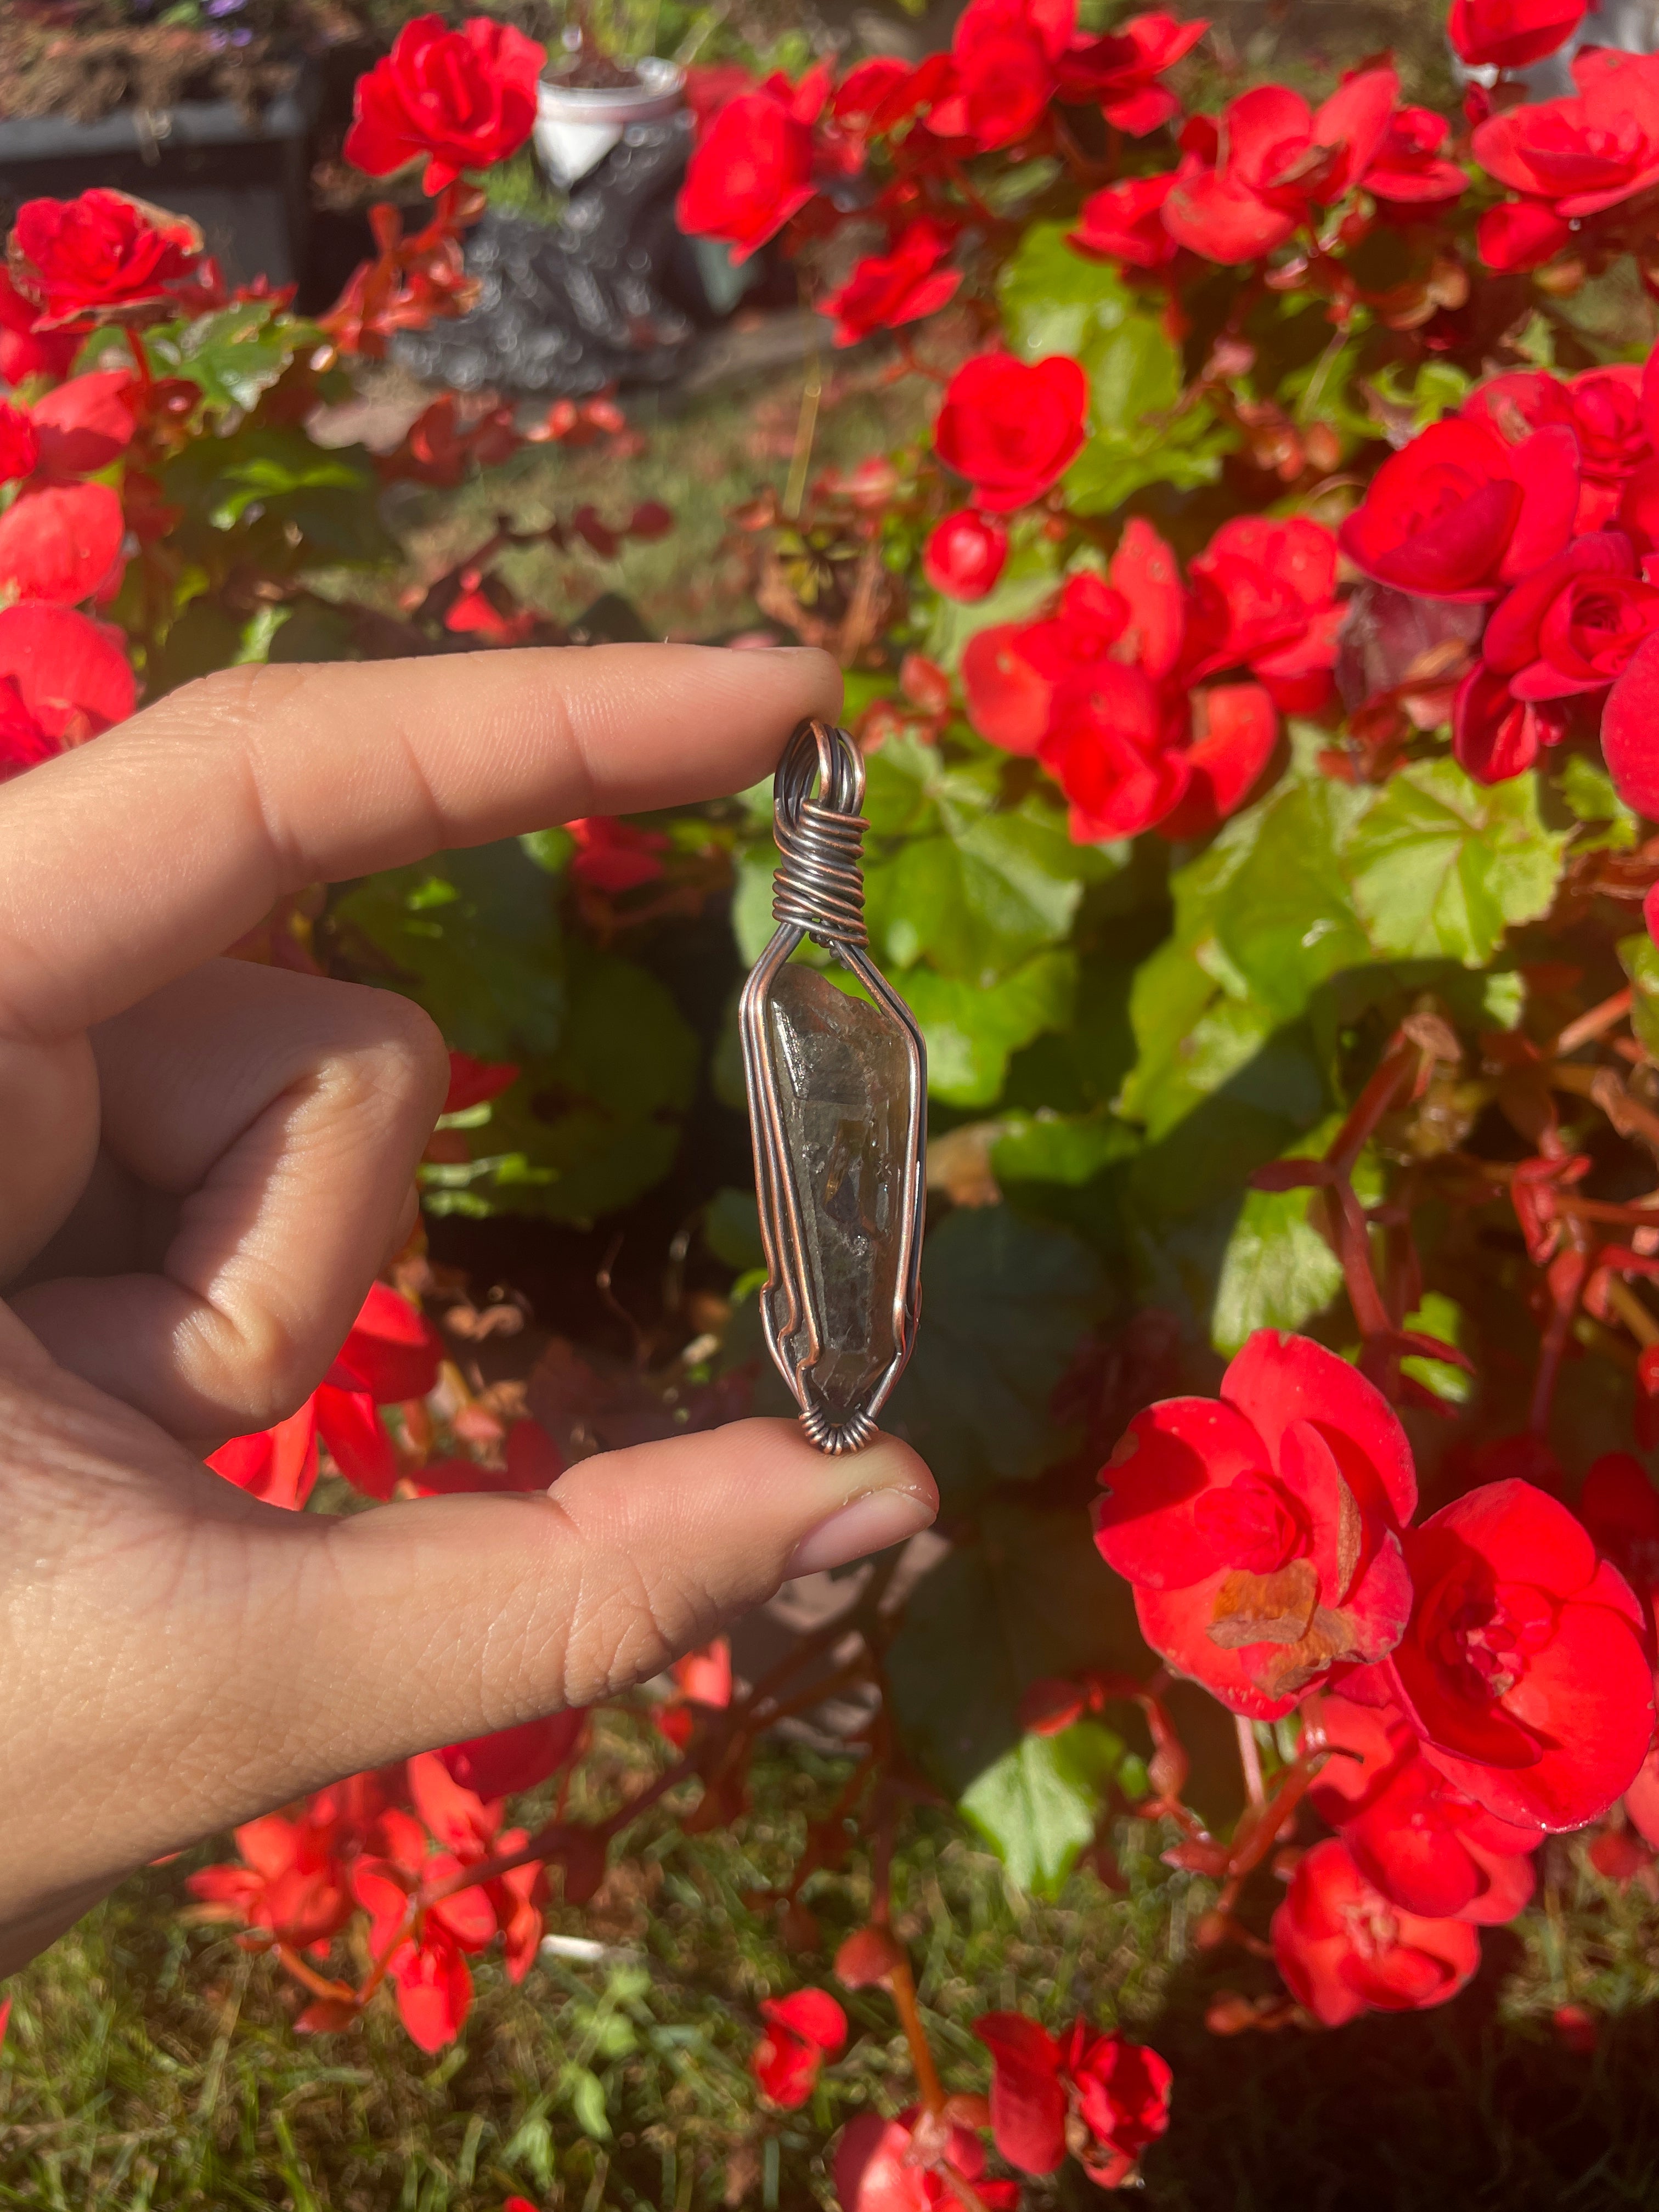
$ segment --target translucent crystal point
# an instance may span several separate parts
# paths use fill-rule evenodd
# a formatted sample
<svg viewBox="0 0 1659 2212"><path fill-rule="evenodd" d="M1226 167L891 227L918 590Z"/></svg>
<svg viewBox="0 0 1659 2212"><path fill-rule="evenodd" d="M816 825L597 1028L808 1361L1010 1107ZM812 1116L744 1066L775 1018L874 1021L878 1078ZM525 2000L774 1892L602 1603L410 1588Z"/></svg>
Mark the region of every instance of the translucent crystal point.
<svg viewBox="0 0 1659 2212"><path fill-rule="evenodd" d="M848 1420L898 1356L908 1124L912 1075L905 1034L884 1010L843 992L811 968L792 963L777 973L768 1001L768 1042L790 1158L811 1313L790 1322L788 1290L775 1281L765 1292L778 1342L793 1367L809 1358L815 1321L819 1349L801 1376L804 1386L832 1427Z"/></svg>

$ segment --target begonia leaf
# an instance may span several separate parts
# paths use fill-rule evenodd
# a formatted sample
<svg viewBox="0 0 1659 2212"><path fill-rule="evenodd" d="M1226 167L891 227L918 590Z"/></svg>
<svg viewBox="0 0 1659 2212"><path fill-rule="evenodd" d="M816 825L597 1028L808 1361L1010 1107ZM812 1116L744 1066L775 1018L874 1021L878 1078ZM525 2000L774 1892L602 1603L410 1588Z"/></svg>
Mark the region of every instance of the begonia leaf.
<svg viewBox="0 0 1659 2212"><path fill-rule="evenodd" d="M1097 1721L1084 1719L1054 1735L1027 1735L977 1777L959 1800L959 1809L999 1854L1014 1886L1029 1894L1057 1897L1083 1850L1091 1843L1105 1802L1107 1787L1120 1768L1124 1747L1121 1739Z"/></svg>

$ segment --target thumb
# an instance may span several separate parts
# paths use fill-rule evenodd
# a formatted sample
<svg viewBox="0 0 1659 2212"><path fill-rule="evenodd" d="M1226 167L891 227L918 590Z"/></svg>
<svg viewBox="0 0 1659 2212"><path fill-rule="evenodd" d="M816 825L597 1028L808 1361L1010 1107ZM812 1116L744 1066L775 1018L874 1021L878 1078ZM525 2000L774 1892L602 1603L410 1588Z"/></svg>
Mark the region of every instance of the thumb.
<svg viewBox="0 0 1659 2212"><path fill-rule="evenodd" d="M302 1745L305 1716L331 1713L322 1770L278 1783L280 1796L421 1750L584 1704L649 1676L796 1575L844 1564L908 1538L933 1520L938 1496L927 1468L905 1444L884 1437L855 1455L826 1458L790 1422L750 1419L712 1431L603 1455L575 1465L547 1493L450 1497L398 1504L335 1522L289 1590L292 1724L272 1732Z"/></svg>

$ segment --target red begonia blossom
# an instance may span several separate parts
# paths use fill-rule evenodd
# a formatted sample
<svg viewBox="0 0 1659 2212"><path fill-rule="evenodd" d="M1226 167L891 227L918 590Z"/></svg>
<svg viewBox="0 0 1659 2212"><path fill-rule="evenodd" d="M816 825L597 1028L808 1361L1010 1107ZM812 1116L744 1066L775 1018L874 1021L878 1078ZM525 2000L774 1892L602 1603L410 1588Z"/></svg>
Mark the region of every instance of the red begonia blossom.
<svg viewBox="0 0 1659 2212"><path fill-rule="evenodd" d="M1218 120L1195 118L1182 134L1186 149L1164 209L1164 221L1176 241L1212 261L1233 264L1255 259L1285 243L1312 218L1315 209L1340 200L1364 178L1382 143L1400 88L1394 70L1382 66L1354 74L1315 112L1300 95L1281 86L1260 85L1231 102Z"/></svg>
<svg viewBox="0 0 1659 2212"><path fill-rule="evenodd" d="M1454 419L1434 423L1382 464L1358 508L1340 525L1341 550L1369 576L1399 590L1431 598L1476 600L1489 599L1562 550L1571 535L1580 494L1577 438L1564 424L1545 427L1513 446L1487 421Z"/></svg>
<svg viewBox="0 0 1659 2212"><path fill-rule="evenodd" d="M913 2106L890 2121L867 2111L854 2117L842 2130L833 2159L832 2180L842 2212L957 2212L963 2200L950 2178L954 2174L968 2183L988 2212L1017 2212L1023 2197L1019 2182L985 2179L986 2150L978 2134L946 2116L931 2116Z"/></svg>
<svg viewBox="0 0 1659 2212"><path fill-rule="evenodd" d="M81 613L36 600L0 609L0 781L101 732L134 712L136 684L119 632Z"/></svg>
<svg viewBox="0 0 1659 2212"><path fill-rule="evenodd" d="M517 1081L520 1071L518 1064L486 1062L459 1050L450 1051L450 1079L442 1109L445 1115L462 1112L495 1099Z"/></svg>
<svg viewBox="0 0 1659 2212"><path fill-rule="evenodd" d="M1076 228L1067 233L1067 242L1080 253L1139 269L1158 269L1172 260L1178 248L1162 216L1174 177L1170 173L1127 179L1102 188L1085 200Z"/></svg>
<svg viewBox="0 0 1659 2212"><path fill-rule="evenodd" d="M1155 824L1160 835L1172 839L1206 836L1243 805L1268 765L1279 738L1279 716L1273 696L1259 684L1212 684L1192 694L1193 738L1181 756L1186 772L1186 786L1170 811Z"/></svg>
<svg viewBox="0 0 1659 2212"><path fill-rule="evenodd" d="M1404 105L1395 110L1362 181L1362 187L1379 200L1400 208L1443 208L1463 193L1469 181L1463 169L1443 153L1451 129L1447 118L1427 108Z"/></svg>
<svg viewBox="0 0 1659 2212"><path fill-rule="evenodd" d="M977 505L993 513L1006 513L1035 501L1063 473L1084 445L1089 386L1081 365L1069 356L1057 355L1028 365L1007 352L994 351L973 356L955 372L934 425L934 444L942 462L973 483Z"/></svg>
<svg viewBox="0 0 1659 2212"><path fill-rule="evenodd" d="M1650 819L1659 819L1659 639L1650 639L1638 649L1612 688L1601 714L1601 740L1604 759L1618 793L1626 804Z"/></svg>
<svg viewBox="0 0 1659 2212"><path fill-rule="evenodd" d="M780 74L721 106L692 153L677 205L678 224L688 234L713 236L730 244L735 263L746 259L806 205L816 191L813 126L822 113L829 88L830 70L820 65L793 87Z"/></svg>
<svg viewBox="0 0 1659 2212"><path fill-rule="evenodd" d="M973 2021L973 2032L993 2054L990 2118L994 2142L1006 2161L1030 2175L1054 2172L1072 2150L1093 2182L1114 2189L1128 2179L1146 2148L1167 2130L1172 2075L1158 2053L1113 2033L1094 2032L1080 2019L1058 2039L1026 2015L1006 2012L985 2014Z"/></svg>
<svg viewBox="0 0 1659 2212"><path fill-rule="evenodd" d="M1188 563L1194 603L1188 618L1187 672L1195 678L1235 666L1248 667L1285 712L1312 713L1330 696L1338 633L1347 611L1335 600L1337 543L1330 530L1311 520L1239 517L1221 526L1206 549Z"/></svg>
<svg viewBox="0 0 1659 2212"><path fill-rule="evenodd" d="M1553 52L1571 36L1585 14L1589 0L1453 0L1447 25L1447 35L1461 59L1472 67L1495 67L1500 70L1518 70Z"/></svg>
<svg viewBox="0 0 1659 2212"><path fill-rule="evenodd" d="M186 1888L210 1910L204 1917L233 1919L297 1949L325 1946L352 1917L353 1899L339 1850L339 1823L313 1806L296 1820L275 1814L243 1825L233 1832L241 1863L205 1868L187 1877Z"/></svg>
<svg viewBox="0 0 1659 2212"><path fill-rule="evenodd" d="M1415 2010L1444 2003L1468 1982L1480 1963L1480 1938L1468 1920L1416 1915L1389 1903L1364 1876L1344 1842L1333 1838L1318 1843L1299 1860L1291 1879L1289 1894L1273 1917L1272 1940L1279 1969L1296 1999L1327 2027L1339 2027L1369 2008L1388 2011Z"/></svg>
<svg viewBox="0 0 1659 2212"><path fill-rule="evenodd" d="M1183 755L1168 742L1169 733L1156 691L1142 670L1109 659L1100 661L1084 681L1068 685L1056 698L1038 754L1069 801L1071 836L1081 844L1138 835L1168 817L1187 790L1189 772Z"/></svg>
<svg viewBox="0 0 1659 2212"><path fill-rule="evenodd" d="M964 507L942 518L929 534L923 549L922 565L927 581L944 596L965 604L981 599L993 589L1006 563L1008 550L1007 532L1001 523Z"/></svg>
<svg viewBox="0 0 1659 2212"><path fill-rule="evenodd" d="M419 1310L387 1285L376 1282L315 1397L317 1426L342 1475L371 1498L390 1498L398 1471L391 1441L379 1419L378 1406L422 1397L435 1385L442 1342Z"/></svg>
<svg viewBox="0 0 1659 2212"><path fill-rule="evenodd" d="M345 159L370 176L384 176L424 155L423 191L435 196L467 169L484 169L509 157L527 142L536 118L538 82L547 58L544 46L490 16L473 16L455 28L435 13L411 19L399 31L390 52L356 82L352 124L343 145Z"/></svg>
<svg viewBox="0 0 1659 2212"><path fill-rule="evenodd" d="M1644 1641L1648 1617L1618 1570L1599 1556L1589 1534L1566 1507L1528 1483L1510 1479L1481 1486L1449 1504L1404 1539L1414 1595L1410 1622L1382 1674L1432 1760L1464 1793L1504 1820L1556 1831L1578 1826L1598 1816L1625 1790L1641 1765L1654 1729L1653 1679Z"/></svg>
<svg viewBox="0 0 1659 2212"><path fill-rule="evenodd" d="M80 334L73 330L34 331L39 308L18 291L7 269L0 264L0 382L14 387L31 377L44 376L55 380L66 375L82 342Z"/></svg>
<svg viewBox="0 0 1659 2212"><path fill-rule="evenodd" d="M582 1739L586 1723L586 1711L579 1707L442 1747L434 1755L458 1784L483 1801L498 1800L532 1789L568 1762Z"/></svg>
<svg viewBox="0 0 1659 2212"><path fill-rule="evenodd" d="M33 474L40 458L40 440L29 411L0 400L0 483L17 482Z"/></svg>
<svg viewBox="0 0 1659 2212"><path fill-rule="evenodd" d="M448 1922L458 1914L441 1917L437 1911L421 1917L412 1905L410 1887L398 1869L386 1862L364 1856L350 1869L354 1899L370 1916L369 1942L376 1960L386 1960L386 1971L405 2032L421 2050L433 2055L459 2037L471 2007L472 1983L461 1942Z"/></svg>
<svg viewBox="0 0 1659 2212"><path fill-rule="evenodd" d="M1321 1740L1333 1748L1310 1793L1312 1808L1341 1835L1361 1874L1395 1906L1429 1917L1461 1917L1479 1924L1498 1924L1513 1918L1528 1900L1534 1887L1530 1855L1542 1838L1541 1829L1503 1821L1462 1794L1421 1753L1414 1732L1397 1709L1364 1707L1338 1695L1323 1694L1310 1712Z"/></svg>
<svg viewBox="0 0 1659 2212"><path fill-rule="evenodd" d="M1486 267L1502 273L1528 272L1545 265L1570 243L1573 234L1571 225L1544 201L1523 198L1505 202L1484 212L1477 221L1475 236L1478 256Z"/></svg>
<svg viewBox="0 0 1659 2212"><path fill-rule="evenodd" d="M1488 667L1504 677L1515 698L1529 702L1549 701L1606 687L1623 672L1641 645L1659 629L1659 588L1639 575L1635 550L1624 532L1608 530L1579 537L1558 555L1519 580L1495 609L1482 638L1482 656Z"/></svg>
<svg viewBox="0 0 1659 2212"><path fill-rule="evenodd" d="M810 2095L825 2057L836 2055L845 2045L848 2031L846 2014L838 2002L821 1989L800 1989L781 1999L763 2000L759 2008L767 2029L750 2056L750 2070L763 2094L771 2102L791 2109L803 2105Z"/></svg>
<svg viewBox="0 0 1659 2212"><path fill-rule="evenodd" d="M43 475L64 482L106 468L131 442L137 431L136 380L127 369L94 372L70 379L36 400L28 411L37 442L39 465Z"/></svg>
<svg viewBox="0 0 1659 2212"><path fill-rule="evenodd" d="M27 488L0 516L0 591L8 588L15 598L67 607L109 592L120 581L125 525L118 496L109 486L98 483Z"/></svg>
<svg viewBox="0 0 1659 2212"><path fill-rule="evenodd" d="M553 1440L538 1422L525 1418L513 1423L507 1431L503 1467L496 1468L477 1460L458 1458L428 1462L410 1477L414 1487L421 1496L488 1493L526 1493L548 1490L565 1471L565 1461Z"/></svg>
<svg viewBox="0 0 1659 2212"><path fill-rule="evenodd" d="M969 0L956 24L951 52L952 69L949 91L933 104L928 127L940 137L966 139L976 153L986 153L1026 138L1036 129L1057 88L1056 65L1073 36L1075 0Z"/></svg>
<svg viewBox="0 0 1659 2212"><path fill-rule="evenodd" d="M1531 767L1541 748L1558 744L1567 732L1564 714L1557 705L1517 698L1505 676L1479 660L1460 685L1453 703L1453 753L1459 763L1475 781L1490 785L1507 780Z"/></svg>
<svg viewBox="0 0 1659 2212"><path fill-rule="evenodd" d="M1576 526L1580 532L1600 530L1613 524L1626 484L1653 454L1651 412L1644 398L1644 372L1632 364L1613 364L1580 372L1567 380L1565 389L1571 410L1571 424L1579 446L1582 483Z"/></svg>
<svg viewBox="0 0 1659 2212"><path fill-rule="evenodd" d="M1575 56L1571 70L1578 89L1575 95L1509 108L1492 115L1475 130L1472 143L1474 156L1492 176L1516 191L1550 204L1559 219L1585 218L1621 204L1659 184L1659 56L1631 53L1612 48L1589 47Z"/></svg>
<svg viewBox="0 0 1659 2212"><path fill-rule="evenodd" d="M1579 1501L1578 1514L1599 1551L1618 1568L1649 1615L1655 1638L1659 1639L1659 1496L1640 1461L1629 1453L1615 1452L1601 1455L1589 1468Z"/></svg>
<svg viewBox="0 0 1659 2212"><path fill-rule="evenodd" d="M855 267L844 285L823 301L821 311L835 320L834 343L840 347L853 344L879 330L895 327L935 313L950 301L962 283L963 272L937 266L951 247L955 232L948 227L925 218L910 223L887 254L864 258Z"/></svg>
<svg viewBox="0 0 1659 2212"><path fill-rule="evenodd" d="M589 889L614 896L660 878L665 870L660 855L669 849L669 840L664 833L646 830L613 817L583 817L566 824L577 846L570 863L571 875Z"/></svg>
<svg viewBox="0 0 1659 2212"><path fill-rule="evenodd" d="M206 1463L212 1470L264 1503L289 1510L302 1510L315 1486L319 1468L315 1394L296 1413L268 1430L231 1439L208 1457Z"/></svg>
<svg viewBox="0 0 1659 2212"><path fill-rule="evenodd" d="M1179 113L1179 103L1172 93L1156 80L1185 56L1210 27L1205 19L1182 21L1160 11L1133 16L1097 38L1077 37L1060 58L1057 72L1061 97L1068 100L1098 102L1107 124L1133 137L1144 137Z"/></svg>
<svg viewBox="0 0 1659 2212"><path fill-rule="evenodd" d="M67 202L45 198L26 201L18 210L7 247L9 276L17 294L33 307L36 331L131 317L173 305L198 273L203 250L202 234L194 223L119 191L95 187Z"/></svg>
<svg viewBox="0 0 1659 2212"><path fill-rule="evenodd" d="M1263 1329L1250 1338L1226 1370L1218 1400L1182 1398L1158 1402L1136 1417L1101 1476L1108 1490L1096 1510L1097 1545L1106 1562L1132 1583L1143 1633L1171 1665L1202 1681L1231 1711L1265 1719L1282 1717L1334 1663L1375 1661L1391 1650L1407 1625L1412 1598L1399 1533L1417 1503L1412 1452L1398 1419L1375 1387L1345 1361L1310 1340Z"/></svg>

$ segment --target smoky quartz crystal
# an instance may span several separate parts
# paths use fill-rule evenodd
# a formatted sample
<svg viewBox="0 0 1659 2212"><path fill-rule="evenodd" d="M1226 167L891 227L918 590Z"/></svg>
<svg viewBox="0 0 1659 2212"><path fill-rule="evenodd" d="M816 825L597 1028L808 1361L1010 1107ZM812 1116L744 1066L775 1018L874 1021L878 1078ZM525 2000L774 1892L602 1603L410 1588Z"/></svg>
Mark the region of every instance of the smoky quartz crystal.
<svg viewBox="0 0 1659 2212"><path fill-rule="evenodd" d="M773 900L778 928L745 986L739 1015L756 1149L757 1191L769 1273L761 1306L769 1348L799 1406L805 1432L826 1452L856 1450L873 1435L877 1414L909 1355L915 1328L924 1182L925 1053L915 1020L867 956L859 864L863 761L846 732L811 723L796 734L777 775L775 815L781 858ZM828 947L863 990L856 996L792 956L809 936Z"/></svg>

